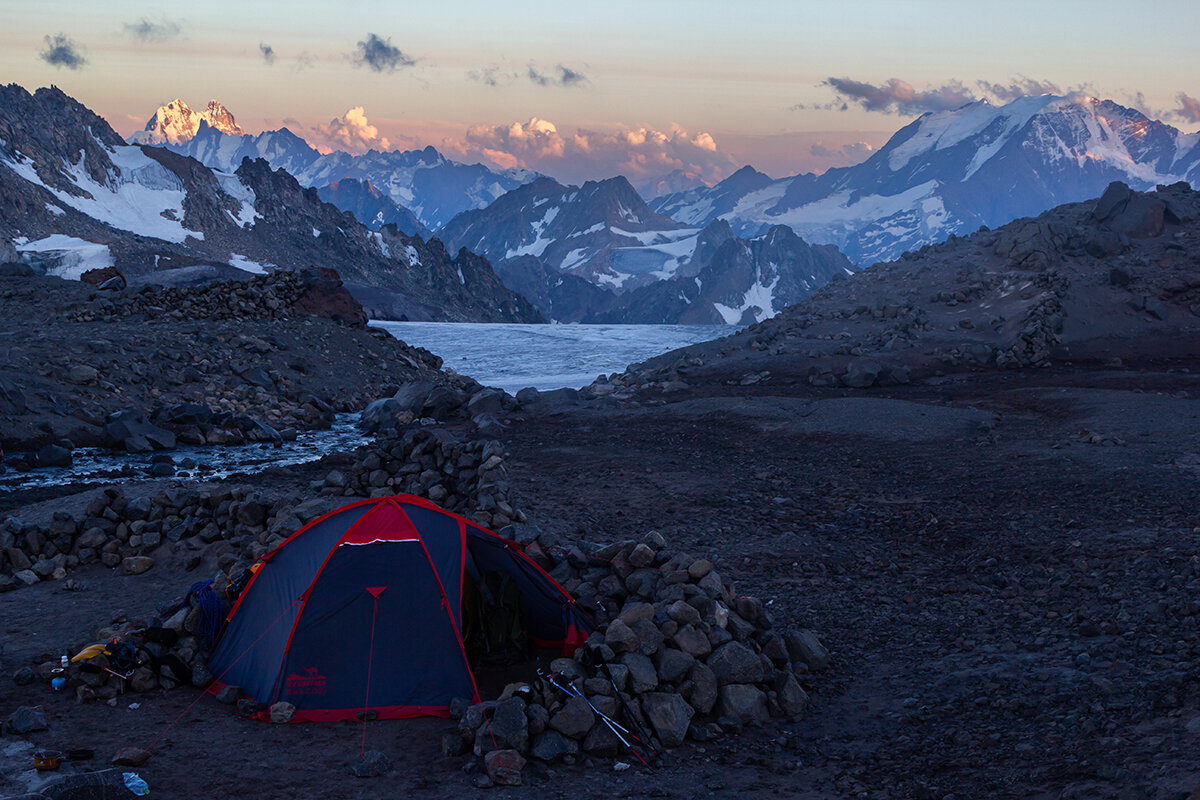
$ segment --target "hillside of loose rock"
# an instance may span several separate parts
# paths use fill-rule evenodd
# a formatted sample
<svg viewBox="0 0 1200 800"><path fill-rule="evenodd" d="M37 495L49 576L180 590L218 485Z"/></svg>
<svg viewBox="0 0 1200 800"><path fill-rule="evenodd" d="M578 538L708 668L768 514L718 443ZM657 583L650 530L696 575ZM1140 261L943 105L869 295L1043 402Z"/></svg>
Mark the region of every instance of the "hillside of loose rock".
<svg viewBox="0 0 1200 800"><path fill-rule="evenodd" d="M1200 355L1200 194L1182 182L1143 194L1116 182L1096 201L1061 206L1044 214L921 249L826 285L809 299L725 339L693 346L635 365L603 392L651 384L679 386L712 381L747 385L761 381L802 381L818 386L866 387L901 383L938 373L1033 367L1054 363L1149 362Z"/></svg>

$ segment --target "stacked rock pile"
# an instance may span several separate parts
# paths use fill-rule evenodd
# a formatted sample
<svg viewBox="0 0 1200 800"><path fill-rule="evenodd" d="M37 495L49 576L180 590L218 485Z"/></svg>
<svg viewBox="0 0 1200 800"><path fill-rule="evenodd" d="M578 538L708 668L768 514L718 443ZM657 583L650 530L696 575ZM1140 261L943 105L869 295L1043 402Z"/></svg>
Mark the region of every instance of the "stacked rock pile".
<svg viewBox="0 0 1200 800"><path fill-rule="evenodd" d="M156 288L148 285L135 292L119 292L108 294L73 312L69 317L76 321L108 321L133 316L143 316L147 318L236 320L257 319L287 319L308 314L327 317L351 326L364 327L367 321L365 313L344 287L336 271L327 269L298 272L281 270L242 281L223 281L199 286Z"/></svg>
<svg viewBox="0 0 1200 800"><path fill-rule="evenodd" d="M474 705L458 700L451 712L460 724L442 743L445 754L487 756L493 751L514 751L500 760L510 768L527 757L550 761L582 755L630 758L623 745L596 710L628 727L642 726L664 749L679 746L686 740L703 741L778 717L794 719L803 713L809 699L801 683L810 672L827 668L830 656L810 630L777 629L770 611L756 598L737 595L706 559L669 551L661 534L652 531L640 541L622 541L602 546L585 544L564 546L532 525L515 525L502 533L514 538L591 612L599 625L584 649L549 664L559 683L569 683L581 696L572 696L544 683L527 688L511 683L499 698ZM506 781L512 776L501 771L493 780Z"/></svg>
<svg viewBox="0 0 1200 800"><path fill-rule="evenodd" d="M220 565L226 570L237 561L259 557L311 519L336 506L326 497L293 495L271 498L245 487L219 484L203 486L175 486L150 495L127 497L118 486L105 489L88 503L80 520L65 511L55 512L48 524L36 524L11 515L0 522L0 592L67 576L75 567L98 562L134 575L152 568L158 549L166 543L200 563L199 551L216 542L228 543ZM396 439L379 440L354 452L348 466L333 470L311 488L314 494L341 497L375 497L401 493L418 494L496 530L525 518L508 500L503 449L496 441L460 440L441 428L414 428Z"/></svg>

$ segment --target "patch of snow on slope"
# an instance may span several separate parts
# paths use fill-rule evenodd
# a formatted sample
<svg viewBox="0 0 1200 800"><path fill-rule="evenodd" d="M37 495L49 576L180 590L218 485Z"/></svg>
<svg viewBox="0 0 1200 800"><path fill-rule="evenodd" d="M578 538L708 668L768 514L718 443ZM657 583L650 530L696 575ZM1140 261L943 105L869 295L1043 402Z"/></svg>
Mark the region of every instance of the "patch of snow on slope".
<svg viewBox="0 0 1200 800"><path fill-rule="evenodd" d="M61 207L46 202L45 206L46 210L55 216L60 216L66 213Z"/></svg>
<svg viewBox="0 0 1200 800"><path fill-rule="evenodd" d="M105 184L97 183L84 168L82 151L79 163L65 165L64 170L74 184L92 196L75 196L46 185L37 175L31 161L21 158L4 162L22 177L46 189L60 202L113 227L149 237L179 243L189 236L202 240L205 234L184 228L181 221L184 215L183 206L186 194L180 179L135 146L120 146L110 152L110 159L120 170L120 176L110 174Z"/></svg>
<svg viewBox="0 0 1200 800"><path fill-rule="evenodd" d="M599 222L582 231L576 231L569 234L567 238L576 237L598 232L605 228L605 224L603 222Z"/></svg>
<svg viewBox="0 0 1200 800"><path fill-rule="evenodd" d="M577 266L583 262L588 258L588 251L583 248L571 250L563 259L559 266L560 271L567 271Z"/></svg>
<svg viewBox="0 0 1200 800"><path fill-rule="evenodd" d="M508 250L505 257L511 259L523 255L532 255L540 258L546 247L554 241L543 237L544 232L557 216L560 208L556 206L547 210L541 220L530 223L531 231L535 238L533 242L521 246L515 249Z"/></svg>
<svg viewBox="0 0 1200 800"><path fill-rule="evenodd" d="M773 294L779 280L778 276L770 285L762 285L761 278L749 288L743 297L742 304L736 308L714 302L713 306L722 317L727 324L737 324L741 319L744 312L752 307L756 307L761 310L755 314L756 321L761 321L773 316L776 312L773 308L774 299Z"/></svg>
<svg viewBox="0 0 1200 800"><path fill-rule="evenodd" d="M242 182L236 175L224 173L214 170L213 174L217 179L221 189L232 198L240 203L239 212L229 215L241 227L252 226L256 220L264 218L256 209L256 196L253 190Z"/></svg>
<svg viewBox="0 0 1200 800"><path fill-rule="evenodd" d="M79 280L81 275L88 270L112 267L114 262L108 246L60 234L55 234L33 242L15 243L18 252L41 253L56 257L56 262L48 266L47 274L70 280ZM42 259L48 262L49 258Z"/></svg>
<svg viewBox="0 0 1200 800"><path fill-rule="evenodd" d="M264 265L258 262L253 261L244 255L234 253L230 257L229 261L230 265L244 271L256 274L267 274L267 266L275 266L273 265Z"/></svg>
<svg viewBox="0 0 1200 800"><path fill-rule="evenodd" d="M418 252L412 245L407 245L405 249L405 253L410 267L422 266Z"/></svg>

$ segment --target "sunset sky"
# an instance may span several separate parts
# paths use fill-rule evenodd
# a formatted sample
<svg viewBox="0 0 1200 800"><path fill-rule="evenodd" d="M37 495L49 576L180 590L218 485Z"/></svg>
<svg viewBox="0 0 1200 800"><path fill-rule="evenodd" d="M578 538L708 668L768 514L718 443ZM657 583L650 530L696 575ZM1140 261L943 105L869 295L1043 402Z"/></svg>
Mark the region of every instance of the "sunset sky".
<svg viewBox="0 0 1200 800"><path fill-rule="evenodd" d="M747 162L775 176L854 163L921 111L949 108L980 96L1002 102L1016 93L1079 90L1135 107L1188 131L1200 129L1200 76L1195 33L1200 27L1200 3L1176 0L1147 3L1059 0L999 3L867 0L857 2L613 0L605 3L444 0L437 3L319 2L64 2L6 3L0 30L0 80L32 88L55 84L105 117L124 136L142 127L155 108L178 96L197 109L217 97L250 133L286 125L318 146L411 148L431 144L454 158L533 167L570 182L622 172L646 178L680 168L714 181Z"/></svg>

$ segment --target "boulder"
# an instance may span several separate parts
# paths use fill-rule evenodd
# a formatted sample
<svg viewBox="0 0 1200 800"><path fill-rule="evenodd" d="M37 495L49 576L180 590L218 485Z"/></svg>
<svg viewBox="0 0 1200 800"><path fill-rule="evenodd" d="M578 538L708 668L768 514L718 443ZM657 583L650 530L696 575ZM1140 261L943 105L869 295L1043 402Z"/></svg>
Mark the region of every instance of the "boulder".
<svg viewBox="0 0 1200 800"><path fill-rule="evenodd" d="M33 732L48 730L48 726L45 715L40 706L35 707L21 706L6 719L3 726L5 732L17 735L22 735Z"/></svg>
<svg viewBox="0 0 1200 800"><path fill-rule="evenodd" d="M519 697L512 697L497 704L491 720L484 727L486 743L498 749L514 749L522 752L527 748L529 735L525 701Z"/></svg>
<svg viewBox="0 0 1200 800"><path fill-rule="evenodd" d="M530 752L531 757L544 761L551 762L568 755L578 753L579 747L575 742L554 730L546 730L535 737Z"/></svg>
<svg viewBox="0 0 1200 800"><path fill-rule="evenodd" d="M805 629L799 630L788 630L783 633L783 640L788 652L791 661L806 664L810 670L819 671L826 669L829 665L830 656L813 631Z"/></svg>
<svg viewBox="0 0 1200 800"><path fill-rule="evenodd" d="M113 758L111 763L118 766L131 766L136 767L144 765L148 760L150 756L150 752L144 749L131 746L121 749Z"/></svg>
<svg viewBox="0 0 1200 800"><path fill-rule="evenodd" d="M38 450L36 457L36 462L39 467L68 467L72 465L73 461L72 450L55 444L47 444Z"/></svg>
<svg viewBox="0 0 1200 800"><path fill-rule="evenodd" d="M522 781L521 772L527 762L516 750L507 749L490 751L484 758L485 768L490 779L497 785L520 786Z"/></svg>
<svg viewBox="0 0 1200 800"><path fill-rule="evenodd" d="M577 739L583 738L595 723L595 714L585 700L576 696L570 696L560 711L550 716L549 727L570 738Z"/></svg>
<svg viewBox="0 0 1200 800"><path fill-rule="evenodd" d="M344 286L337 271L329 268L307 269L302 273L303 281L303 293L293 302L293 308L299 313L331 319L345 325L362 328L367 326L368 318L361 305Z"/></svg>
<svg viewBox="0 0 1200 800"><path fill-rule="evenodd" d="M671 644L676 648L696 658L703 658L709 655L712 649L709 637L700 629L691 624L685 624L676 631L670 638Z"/></svg>
<svg viewBox="0 0 1200 800"><path fill-rule="evenodd" d="M675 747L682 744L686 736L691 719L696 712L679 694L649 693L642 698L641 705L647 720L664 746Z"/></svg>
<svg viewBox="0 0 1200 800"><path fill-rule="evenodd" d="M688 680L680 688L683 695L697 712L703 714L710 714L717 701L719 688L715 675L705 664L697 662L694 666Z"/></svg>
<svg viewBox="0 0 1200 800"><path fill-rule="evenodd" d="M760 682L765 678L762 661L758 654L740 642L734 641L723 645L715 650L706 661L707 666L711 669L719 685L734 684L748 684Z"/></svg>
<svg viewBox="0 0 1200 800"><path fill-rule="evenodd" d="M176 438L174 434L151 423L143 415L131 410L123 410L110 415L103 431L105 442L112 447L120 447L131 452L144 452L143 442L147 443L154 449L173 449L176 445Z"/></svg>
<svg viewBox="0 0 1200 800"><path fill-rule="evenodd" d="M465 394L457 389L447 386L439 386L431 390L425 400L421 415L440 420L449 419L458 409L462 407L466 399Z"/></svg>
<svg viewBox="0 0 1200 800"><path fill-rule="evenodd" d="M626 653L620 657L620 663L628 668L630 682L629 687L630 691L635 694L642 694L650 691L658 687L658 677L656 669L648 657L639 653Z"/></svg>
<svg viewBox="0 0 1200 800"><path fill-rule="evenodd" d="M744 725L767 723L770 718L766 694L755 685L743 683L735 683L720 686L716 711L718 717L729 717Z"/></svg>
<svg viewBox="0 0 1200 800"><path fill-rule="evenodd" d="M146 572L154 566L154 559L148 556L131 556L123 559L121 563L123 573L126 575L138 575Z"/></svg>

